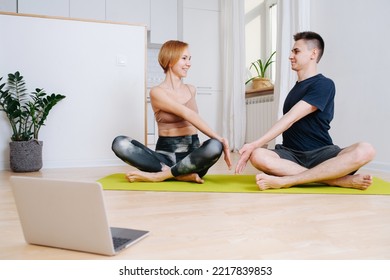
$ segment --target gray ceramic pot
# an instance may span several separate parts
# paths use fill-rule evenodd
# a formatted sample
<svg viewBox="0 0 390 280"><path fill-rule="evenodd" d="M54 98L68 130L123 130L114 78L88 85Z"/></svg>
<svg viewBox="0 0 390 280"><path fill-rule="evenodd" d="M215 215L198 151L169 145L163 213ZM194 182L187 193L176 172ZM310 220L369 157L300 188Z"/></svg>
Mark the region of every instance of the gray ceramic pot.
<svg viewBox="0 0 390 280"><path fill-rule="evenodd" d="M12 171L17 172L31 172L40 170L42 167L42 152L43 142L36 140L31 140L27 141L14 141L10 142L10 167Z"/></svg>

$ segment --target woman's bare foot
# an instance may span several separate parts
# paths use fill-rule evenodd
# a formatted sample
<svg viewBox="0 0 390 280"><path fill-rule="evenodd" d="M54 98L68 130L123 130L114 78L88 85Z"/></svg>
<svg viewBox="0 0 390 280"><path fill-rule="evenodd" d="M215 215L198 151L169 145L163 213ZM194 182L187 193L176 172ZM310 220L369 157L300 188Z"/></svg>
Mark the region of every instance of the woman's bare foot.
<svg viewBox="0 0 390 280"><path fill-rule="evenodd" d="M181 181L193 182L201 184L205 183L204 182L204 181L197 173L194 173L190 174L182 175L175 177L176 180Z"/></svg>
<svg viewBox="0 0 390 280"><path fill-rule="evenodd" d="M135 171L131 171L126 174L126 179L130 182L160 182L165 180L169 178L169 175L167 178L166 172L154 172L156 173L150 172L145 172L137 170Z"/></svg>
<svg viewBox="0 0 390 280"><path fill-rule="evenodd" d="M364 190L368 188L372 183L372 176L370 175L354 174L356 175L347 175L340 178L335 179L322 182L323 183L334 186ZM289 176L281 177L273 176L265 174L258 174L256 177L256 182L260 190L273 189L288 188L296 184L290 183Z"/></svg>
<svg viewBox="0 0 390 280"><path fill-rule="evenodd" d="M152 172L145 172L137 170L135 171L128 172L126 175L126 179L130 182L161 182L168 179L172 177L172 176L169 169L154 173ZM175 177L176 180L181 181L193 182L201 184L204 183L204 180L200 178L198 174L197 173L194 173L190 174L182 175Z"/></svg>

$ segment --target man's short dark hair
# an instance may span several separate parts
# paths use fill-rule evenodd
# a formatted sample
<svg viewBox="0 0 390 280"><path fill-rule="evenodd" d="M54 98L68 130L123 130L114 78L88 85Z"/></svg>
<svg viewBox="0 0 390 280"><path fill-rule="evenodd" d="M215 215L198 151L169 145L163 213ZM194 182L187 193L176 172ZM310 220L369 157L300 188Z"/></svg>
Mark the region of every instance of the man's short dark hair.
<svg viewBox="0 0 390 280"><path fill-rule="evenodd" d="M324 52L324 49L325 45L324 41L320 35L314 32L310 31L307 31L303 32L295 33L294 38L295 41L302 40L309 42L314 45L313 46L313 47L318 49L319 52L317 60L317 64L319 62Z"/></svg>

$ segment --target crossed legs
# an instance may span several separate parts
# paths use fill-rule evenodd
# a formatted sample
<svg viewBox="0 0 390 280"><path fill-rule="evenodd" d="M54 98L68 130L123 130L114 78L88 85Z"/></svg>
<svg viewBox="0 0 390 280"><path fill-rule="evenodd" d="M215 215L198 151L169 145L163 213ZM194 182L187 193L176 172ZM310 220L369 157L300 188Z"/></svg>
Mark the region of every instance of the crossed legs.
<svg viewBox="0 0 390 280"><path fill-rule="evenodd" d="M161 182L171 178L174 178L179 181L186 181L191 182L202 183L204 182L202 178L196 173L192 173L184 175L181 175L174 177L172 173L170 168L168 166L164 166L162 171L158 172L147 172L138 170L134 171L131 171L126 174L126 177L129 182Z"/></svg>
<svg viewBox="0 0 390 280"><path fill-rule="evenodd" d="M118 136L113 140L112 149L117 156L130 165L137 168L139 170L127 172L126 177L129 182L137 182L141 181L158 182L173 178L182 181L190 181L199 183L203 183L202 177L206 174L209 168L216 163L222 153L222 143L215 139L210 139L204 142L200 147L198 146L191 151L179 153L184 155L179 156L179 161L176 153L167 152L164 157L163 152L158 153L148 148L132 138L124 136ZM185 147L179 143L178 150L183 151ZM196 137L195 144L199 142Z"/></svg>
<svg viewBox="0 0 390 280"><path fill-rule="evenodd" d="M372 176L367 174L359 174L349 175L353 172L369 162L375 157L375 150L370 144L363 142L359 142L344 149L335 157L327 160L310 169L301 166L291 161L280 158L275 152L261 148L254 151L250 159L253 166L265 173L256 175L257 184L261 190L273 188L288 188L292 186L310 183L323 183L334 186L360 189L364 190L372 184Z"/></svg>

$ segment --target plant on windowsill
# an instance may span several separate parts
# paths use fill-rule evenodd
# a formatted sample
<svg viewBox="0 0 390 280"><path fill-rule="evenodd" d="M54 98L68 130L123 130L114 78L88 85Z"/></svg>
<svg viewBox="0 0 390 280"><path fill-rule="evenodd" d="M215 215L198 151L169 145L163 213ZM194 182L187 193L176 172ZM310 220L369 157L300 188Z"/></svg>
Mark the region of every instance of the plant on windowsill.
<svg viewBox="0 0 390 280"><path fill-rule="evenodd" d="M246 85L251 82L252 82L252 89L272 89L273 85L268 77L266 77L267 70L274 61L272 60L273 56L277 53L276 52L275 50L268 58L265 62L261 59L259 59L251 63L251 64L249 68L250 71L253 67L255 69L256 73L256 75L252 77L245 82L245 86Z"/></svg>
<svg viewBox="0 0 390 280"><path fill-rule="evenodd" d="M0 84L0 110L5 113L9 121L12 131L10 146L10 166L12 171L17 172L28 172L37 171L42 168L42 148L43 142L38 139L40 129L44 125L48 115L52 108L60 101L66 97L63 95L54 93L47 95L43 89L37 88L35 91L28 94L23 76L18 72L8 74L8 79L6 83Z"/></svg>

